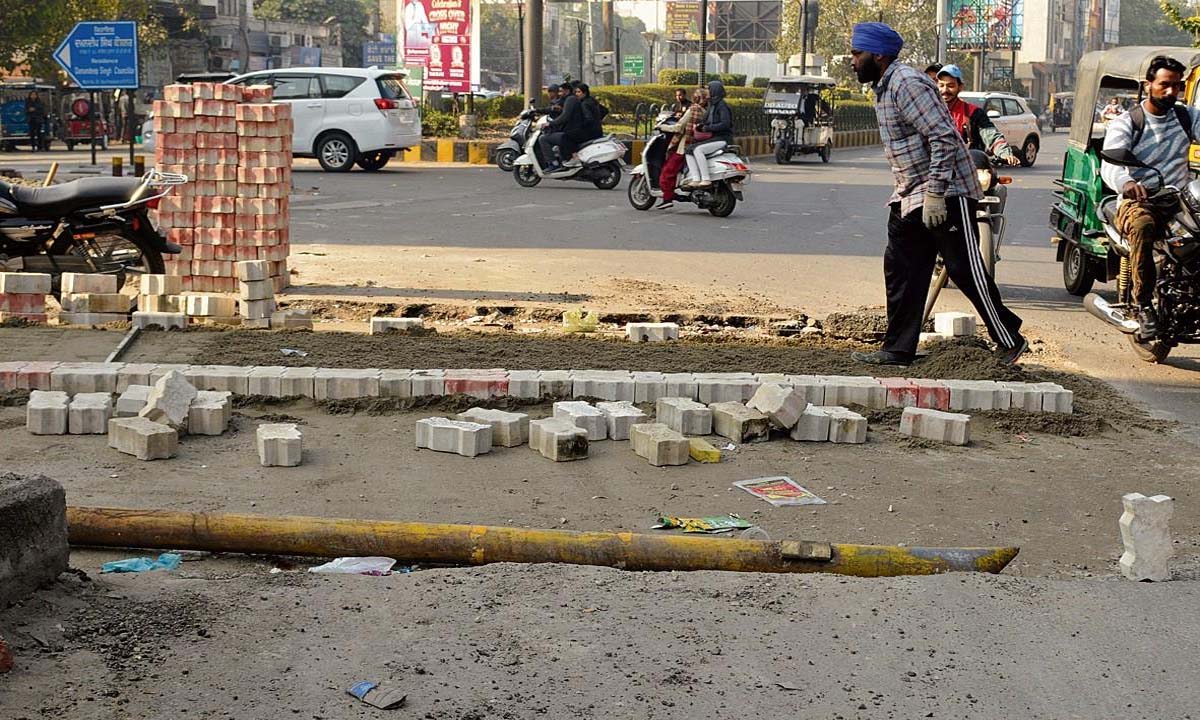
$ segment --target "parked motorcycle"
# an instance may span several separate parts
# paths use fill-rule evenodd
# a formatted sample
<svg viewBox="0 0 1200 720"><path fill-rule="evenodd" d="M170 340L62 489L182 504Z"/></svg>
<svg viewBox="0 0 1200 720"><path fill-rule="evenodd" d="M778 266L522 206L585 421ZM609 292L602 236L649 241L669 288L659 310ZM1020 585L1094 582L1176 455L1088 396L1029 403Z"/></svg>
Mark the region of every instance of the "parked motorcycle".
<svg viewBox="0 0 1200 720"><path fill-rule="evenodd" d="M1154 304L1158 319L1158 331L1154 338L1144 338L1134 312L1135 304L1132 292L1131 248L1128 240L1116 229L1115 220L1120 201L1118 196L1107 197L1097 209L1108 245L1119 257L1120 268L1117 278L1117 302L1110 303L1095 293L1089 293L1084 299L1085 308L1093 315L1125 333L1133 349L1140 359L1154 363L1162 363L1177 345L1200 343L1200 180L1191 180L1183 190L1167 184L1159 171L1146 165L1127 149L1102 151L1101 159L1117 165L1152 170L1158 179L1158 188L1151 190L1149 202L1175 213L1168 225L1167 237L1155 243L1153 251L1157 273L1154 291Z"/></svg>
<svg viewBox="0 0 1200 720"><path fill-rule="evenodd" d="M499 146L495 154L495 161L500 170L507 172L512 172L515 160L523 153L533 123L534 109L530 108L520 114L509 135L509 139Z"/></svg>
<svg viewBox="0 0 1200 720"><path fill-rule="evenodd" d="M686 166L680 173L675 194L675 202L690 202L718 217L726 217L733 212L738 201L743 199L743 185L751 177L748 162L740 156L738 146L729 144L706 155L712 186L700 188L690 188L683 186L688 177ZM670 134L657 129L670 118L672 113L668 110L656 117L655 131L646 142L641 163L632 170L628 193L630 204L637 210L649 210L663 194L659 184L659 178L667 156Z"/></svg>
<svg viewBox="0 0 1200 720"><path fill-rule="evenodd" d="M187 176L150 170L143 178L89 178L47 187L0 184L0 271L46 273L52 275L55 296L60 294L62 272L115 274L122 289L130 279L136 283L140 274L160 274L164 272L163 254L178 254L182 248L165 240L154 228L147 214L173 187L188 182Z"/></svg>
<svg viewBox="0 0 1200 720"><path fill-rule="evenodd" d="M583 143L576 154L565 162L561 168L553 172L544 170L549 163L542 155L538 140L546 130L549 120L544 116L536 120L525 144L524 153L515 160L512 172L517 183L523 187L535 187L542 179L565 180L575 180L594 183L597 188L608 190L615 188L620 182L623 170L626 147L610 134Z"/></svg>

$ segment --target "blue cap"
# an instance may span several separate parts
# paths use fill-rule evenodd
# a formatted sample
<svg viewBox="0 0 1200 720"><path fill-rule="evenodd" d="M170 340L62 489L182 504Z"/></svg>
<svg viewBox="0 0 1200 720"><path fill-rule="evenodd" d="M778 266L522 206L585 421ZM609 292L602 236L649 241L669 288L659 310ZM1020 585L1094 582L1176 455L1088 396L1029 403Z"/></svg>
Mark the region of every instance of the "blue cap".
<svg viewBox="0 0 1200 720"><path fill-rule="evenodd" d="M947 64L937 74L938 79L943 75L948 75L956 79L960 83L964 83L964 77L960 68L955 64Z"/></svg>

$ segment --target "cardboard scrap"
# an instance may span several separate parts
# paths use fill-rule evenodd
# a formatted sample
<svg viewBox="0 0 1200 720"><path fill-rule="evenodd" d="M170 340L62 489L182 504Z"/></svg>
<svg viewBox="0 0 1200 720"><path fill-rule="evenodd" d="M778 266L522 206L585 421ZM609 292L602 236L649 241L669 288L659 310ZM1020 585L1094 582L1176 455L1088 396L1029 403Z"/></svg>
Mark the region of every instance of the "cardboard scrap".
<svg viewBox="0 0 1200 720"><path fill-rule="evenodd" d="M370 681L358 682L346 692L364 703L380 709L392 709L400 707L406 701L406 694L401 689L392 687L385 687Z"/></svg>
<svg viewBox="0 0 1200 720"><path fill-rule="evenodd" d="M826 504L826 501L799 485L789 477L783 476L773 476L733 482L733 486L738 487L775 506L800 505L815 505Z"/></svg>

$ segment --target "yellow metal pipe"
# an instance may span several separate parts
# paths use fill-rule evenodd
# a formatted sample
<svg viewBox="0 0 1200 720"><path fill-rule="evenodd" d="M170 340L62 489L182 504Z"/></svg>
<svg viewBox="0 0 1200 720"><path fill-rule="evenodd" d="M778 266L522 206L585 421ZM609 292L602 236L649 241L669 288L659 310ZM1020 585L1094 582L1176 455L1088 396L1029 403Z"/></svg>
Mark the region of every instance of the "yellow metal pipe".
<svg viewBox="0 0 1200 720"><path fill-rule="evenodd" d="M497 562L560 563L614 567L629 570L678 571L711 570L785 573L800 572L826 572L868 577L934 574L955 571L999 572L1018 554L1018 548L907 548L887 546L758 541L737 538L527 529L504 527L306 517L195 513L160 510L70 507L66 511L72 545L199 550L221 552L323 556L386 556L411 564L480 565Z"/></svg>

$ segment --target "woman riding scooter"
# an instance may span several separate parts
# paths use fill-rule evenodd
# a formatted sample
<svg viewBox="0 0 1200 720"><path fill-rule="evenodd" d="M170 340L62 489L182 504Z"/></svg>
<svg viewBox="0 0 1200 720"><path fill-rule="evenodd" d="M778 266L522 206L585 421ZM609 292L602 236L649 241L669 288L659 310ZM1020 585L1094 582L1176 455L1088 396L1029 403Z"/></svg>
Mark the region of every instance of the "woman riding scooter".
<svg viewBox="0 0 1200 720"><path fill-rule="evenodd" d="M685 162L687 150L694 141L695 129L705 110L707 91L698 87L694 92L692 102L685 106L681 116L674 122L663 123L657 128L661 131L673 133L667 152L667 158L660 173L659 185L663 193L662 198L656 209L668 209L674 206L674 191L679 173Z"/></svg>
<svg viewBox="0 0 1200 720"><path fill-rule="evenodd" d="M706 187L712 185L706 155L722 148L733 141L733 119L732 110L725 100L725 89L721 81L713 80L708 83L708 107L704 118L696 130L695 139L697 143L686 157L689 173L689 186Z"/></svg>

